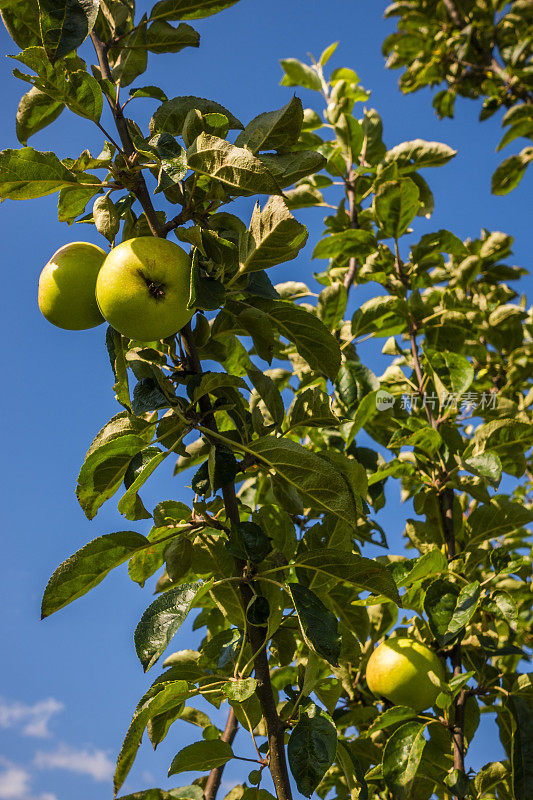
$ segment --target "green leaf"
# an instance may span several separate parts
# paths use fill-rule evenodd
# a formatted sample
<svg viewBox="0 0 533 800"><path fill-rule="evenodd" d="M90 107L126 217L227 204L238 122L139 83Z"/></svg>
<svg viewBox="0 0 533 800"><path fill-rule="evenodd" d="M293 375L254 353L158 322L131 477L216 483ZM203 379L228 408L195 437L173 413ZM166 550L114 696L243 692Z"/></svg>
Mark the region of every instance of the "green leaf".
<svg viewBox="0 0 533 800"><path fill-rule="evenodd" d="M163 451L156 447L149 447L134 456L129 465L124 477L124 482L127 490L118 503L118 511L130 520L151 517L147 512L141 516L137 513L139 499L137 492L155 470L164 460L169 455L171 451Z"/></svg>
<svg viewBox="0 0 533 800"><path fill-rule="evenodd" d="M278 550L288 559L292 559L296 550L297 542L294 524L287 512L271 504L266 504L253 513L252 520L256 522L265 530L267 530L274 546Z"/></svg>
<svg viewBox="0 0 533 800"><path fill-rule="evenodd" d="M333 381L340 367L341 356L339 345L336 339L319 319L304 309L295 304L282 301L273 301L258 299L253 301L253 305L262 311L279 332L296 346L297 351L307 362L312 369L325 374Z"/></svg>
<svg viewBox="0 0 533 800"><path fill-rule="evenodd" d="M229 188L232 194L281 194L281 190L273 175L263 164L246 149L237 147L222 139L202 132L187 150L187 162L190 169L219 181Z"/></svg>
<svg viewBox="0 0 533 800"><path fill-rule="evenodd" d="M404 142L394 147L388 151L385 157L385 162L398 164L402 172L407 172L420 169L424 167L439 167L449 162L458 152L445 144L439 142L427 141L420 139L415 140Z"/></svg>
<svg viewBox="0 0 533 800"><path fill-rule="evenodd" d="M250 697L255 693L257 686L257 681L253 678L248 678L229 681L223 685L222 690L226 696L231 701L235 701L241 703Z"/></svg>
<svg viewBox="0 0 533 800"><path fill-rule="evenodd" d="M427 615L430 628L441 647L448 645L463 631L475 612L480 598L480 584L476 581L463 586L460 591L457 585L443 579L437 579L427 588L424 600L424 609Z"/></svg>
<svg viewBox="0 0 533 800"><path fill-rule="evenodd" d="M0 152L0 199L24 200L39 198L55 192L65 187L77 185L77 178L71 171L65 168L53 152L43 152L37 151L30 147L26 147L19 150L7 149Z"/></svg>
<svg viewBox="0 0 533 800"><path fill-rule="evenodd" d="M367 784L365 780L364 772L348 741L339 741L337 748L337 758L341 765L346 778L351 797L357 797L357 800L368 800L369 796Z"/></svg>
<svg viewBox="0 0 533 800"><path fill-rule="evenodd" d="M288 208L292 210L320 205L324 205L325 201L321 192L313 186L304 182L291 189L284 190L284 198Z"/></svg>
<svg viewBox="0 0 533 800"><path fill-rule="evenodd" d="M38 0L39 10L39 20L42 39L47 56L52 64L57 60L77 49L90 33L95 23L99 8L99 0Z"/></svg>
<svg viewBox="0 0 533 800"><path fill-rule="evenodd" d="M200 41L200 35L189 25L185 23L180 23L177 29L164 20L155 20L147 30L146 45L150 52L159 53L176 53L187 47L199 47Z"/></svg>
<svg viewBox="0 0 533 800"><path fill-rule="evenodd" d="M202 114L213 113L218 113L227 117L231 129L243 129L242 123L224 107L217 102L196 96L179 96L164 102L155 112L150 124L150 129L152 133L157 131L170 133L175 136L181 134L187 114L193 109L198 109Z"/></svg>
<svg viewBox="0 0 533 800"><path fill-rule="evenodd" d="M339 425L341 421L331 412L331 403L329 395L317 388L309 388L296 395L295 399L289 410L288 431L300 426L313 427L326 427Z"/></svg>
<svg viewBox="0 0 533 800"><path fill-rule="evenodd" d="M475 777L474 782L474 787L480 797L490 796L495 787L506 780L509 776L508 768L501 762L491 762L484 765L479 771Z"/></svg>
<svg viewBox="0 0 533 800"><path fill-rule="evenodd" d="M462 466L470 472L480 477L487 478L493 485L497 486L501 480L502 470L502 464L500 459L496 453L490 451L471 457L462 461Z"/></svg>
<svg viewBox="0 0 533 800"><path fill-rule="evenodd" d="M283 86L299 86L320 92L322 88L321 81L316 71L311 67L293 58L281 60L280 63L285 74L280 83Z"/></svg>
<svg viewBox="0 0 533 800"><path fill-rule="evenodd" d="M240 274L266 269L294 259L306 243L308 236L307 229L293 217L283 199L275 196L270 198L262 210L257 202L254 208L249 230L240 237L239 248Z"/></svg>
<svg viewBox="0 0 533 800"><path fill-rule="evenodd" d="M513 419L497 419L480 426L475 432L470 444L465 452L465 457L482 453L488 450L495 452L502 453L511 448L518 446L522 449L530 446L533 441L533 431L530 423Z"/></svg>
<svg viewBox="0 0 533 800"><path fill-rule="evenodd" d="M349 229L338 233L334 233L321 239L314 248L312 258L340 258L347 259L353 257L357 257L362 258L367 256L377 249L377 242L373 234L369 231L358 229Z"/></svg>
<svg viewBox="0 0 533 800"><path fill-rule="evenodd" d="M340 42L334 42L323 51L320 57L319 61L320 65L324 66L330 59L335 52Z"/></svg>
<svg viewBox="0 0 533 800"><path fill-rule="evenodd" d="M149 546L148 540L140 534L133 531L122 531L103 535L85 545L56 569L49 581L44 592L41 609L41 619L45 618L88 592L102 581L111 570L128 560L132 554Z"/></svg>
<svg viewBox="0 0 533 800"><path fill-rule="evenodd" d="M423 722L412 721L407 723L396 730L387 741L383 753L383 777L387 787L401 798L409 798L411 785L417 773L426 741L424 737L425 728L427 723Z"/></svg>
<svg viewBox="0 0 533 800"><path fill-rule="evenodd" d="M58 200L58 221L65 222L70 225L83 213L89 201L97 194L101 191L101 182L93 175L86 173L83 175L78 175L78 179L83 180L83 182L94 184L93 188L82 186L78 184L60 189Z"/></svg>
<svg viewBox="0 0 533 800"><path fill-rule="evenodd" d="M342 283L337 282L325 287L321 292L318 299L317 314L327 328L333 331L340 327L344 319L348 296L347 290Z"/></svg>
<svg viewBox="0 0 533 800"><path fill-rule="evenodd" d="M115 396L119 403L131 412L131 403L129 391L128 373L125 355L125 348L128 340L110 326L107 327L106 334L106 346L115 381L113 388L115 392Z"/></svg>
<svg viewBox="0 0 533 800"><path fill-rule="evenodd" d="M495 150L499 151L517 138L523 137L528 138L533 138L533 118L524 118L513 124L503 137Z"/></svg>
<svg viewBox="0 0 533 800"><path fill-rule="evenodd" d="M409 586L423 579L432 574L436 574L447 571L447 559L440 549L433 548L416 559L407 573L399 580L398 584L400 587L405 586Z"/></svg>
<svg viewBox="0 0 533 800"><path fill-rule="evenodd" d="M399 605L400 600L397 588L390 571L381 563L346 551L341 549L327 548L318 553L304 554L297 557L294 565L300 569L309 570L319 576L344 582L353 585L361 591L368 591L378 595L383 595Z"/></svg>
<svg viewBox="0 0 533 800"><path fill-rule="evenodd" d="M459 396L463 394L471 385L474 379L474 367L465 356L451 352L440 352L429 348L425 348L424 353L436 380L436 388L441 400L449 393Z"/></svg>
<svg viewBox="0 0 533 800"><path fill-rule="evenodd" d="M311 649L334 666L338 666L341 644L341 638L338 632L338 621L336 617L310 589L297 583L288 583L286 585L291 595L305 641Z"/></svg>
<svg viewBox="0 0 533 800"><path fill-rule="evenodd" d="M197 596L202 584L198 583L186 584L168 590L155 600L145 611L135 630L134 639L137 654L145 672L149 670L162 654L188 614L192 604Z"/></svg>
<svg viewBox="0 0 533 800"><path fill-rule="evenodd" d="M128 36L118 43L118 55L113 48L109 53L115 59L111 70L113 81L120 81L121 86L128 86L138 77L144 73L147 67L147 38L146 15L144 15L141 20Z"/></svg>
<svg viewBox="0 0 533 800"><path fill-rule="evenodd" d="M161 390L157 382L152 378L142 378L135 386L133 394L132 410L136 415L140 415L150 411L169 407L170 403Z"/></svg>
<svg viewBox="0 0 533 800"><path fill-rule="evenodd" d="M278 427L284 421L284 404L280 393L274 381L266 374L256 369L248 369L247 374L255 389L263 401L274 422Z"/></svg>
<svg viewBox="0 0 533 800"><path fill-rule="evenodd" d="M78 500L88 519L94 518L100 506L114 494L120 486L130 462L134 455L145 447L145 441L138 436L129 434L103 443L88 454L78 476L76 493Z"/></svg>
<svg viewBox="0 0 533 800"><path fill-rule="evenodd" d="M513 800L530 800L533 790L533 709L531 703L527 699L514 695L507 698L505 704L513 718L512 746L511 753L512 778Z"/></svg>
<svg viewBox="0 0 533 800"><path fill-rule="evenodd" d="M397 239L405 233L416 215L419 207L419 189L410 178L400 180L383 182L375 193L374 206L377 219L385 235Z"/></svg>
<svg viewBox="0 0 533 800"><path fill-rule="evenodd" d="M168 773L169 777L182 772L195 771L207 771L225 764L234 757L231 745L219 739L207 740L194 743L182 749L174 758L172 762Z"/></svg>
<svg viewBox="0 0 533 800"><path fill-rule="evenodd" d="M352 318L352 323L351 327L353 335L359 337L370 333L375 336L387 337L401 333L407 329L407 304L402 298L391 296L375 296L364 303L356 310Z"/></svg>
<svg viewBox="0 0 533 800"><path fill-rule="evenodd" d="M210 461L205 461L193 477L191 482L191 486L194 492L205 496L209 496L233 480L240 469L232 452L220 447L216 447L211 449Z"/></svg>
<svg viewBox="0 0 533 800"><path fill-rule="evenodd" d="M41 33L39 23L39 9L37 0L25 0L25 2L17 2L1 8L1 16L5 26L10 36L21 49L37 45L42 45Z"/></svg>
<svg viewBox="0 0 533 800"><path fill-rule="evenodd" d="M478 541L485 541L490 539L507 535L523 527L533 520L533 511L522 503L512 502L505 496L496 496L491 501L474 509L467 519L466 528L469 542Z"/></svg>
<svg viewBox="0 0 533 800"><path fill-rule="evenodd" d="M258 159L271 173L282 188L290 186L299 180L315 173L324 168L326 161L324 157L319 152L312 150L300 150L293 153L276 155L264 154L259 154Z"/></svg>
<svg viewBox="0 0 533 800"><path fill-rule="evenodd" d="M129 90L129 93L132 98L149 98L156 99L162 102L166 102L168 99L164 91L160 87L150 85L148 86L134 88Z"/></svg>
<svg viewBox="0 0 533 800"><path fill-rule="evenodd" d="M270 151L275 150L280 152L290 149L298 141L303 121L303 108L300 98L293 97L285 106L278 110L263 113L253 119L239 135L235 141L236 146L247 148L255 155L261 151Z"/></svg>
<svg viewBox="0 0 533 800"><path fill-rule="evenodd" d="M270 539L260 526L253 522L241 522L238 524L233 524L231 528L231 535L227 547L229 551L236 557L245 560L249 560L253 563L259 563L265 559L272 550L272 544Z"/></svg>
<svg viewBox="0 0 533 800"><path fill-rule="evenodd" d="M103 97L102 90L95 78L86 72L84 62L76 55L67 56L53 65L50 64L43 48L39 47L32 47L25 50L13 58L35 72L36 76L27 75L15 69L14 74L44 92L51 98L59 102L65 103L75 114L97 122L100 118L103 106Z"/></svg>
<svg viewBox="0 0 533 800"><path fill-rule="evenodd" d="M125 736L117 762L114 778L115 795L118 792L129 772L137 754L145 728L151 719L174 708L182 702L188 696L188 683L183 680L170 680L166 683L161 683L142 698L137 707L131 723Z"/></svg>
<svg viewBox="0 0 533 800"><path fill-rule="evenodd" d="M411 708L406 706L394 706L382 712L373 722L367 732L368 735L387 728L398 725L398 723L415 718L418 713Z"/></svg>
<svg viewBox="0 0 533 800"><path fill-rule="evenodd" d="M156 4L150 13L150 19L165 19L169 20L192 19L198 19L207 17L217 13L235 4L239 0L162 0Z"/></svg>
<svg viewBox="0 0 533 800"><path fill-rule="evenodd" d="M247 450L255 454L261 463L274 470L279 478L294 489L320 513L330 513L342 519L352 527L356 525L357 511L353 496L342 476L332 465L315 454L293 441L282 437L266 436L247 445Z"/></svg>
<svg viewBox="0 0 533 800"><path fill-rule="evenodd" d="M248 388L244 380L240 377L223 372L207 372L202 374L201 378L194 386L192 393L192 398L193 402L197 402L202 397L209 394L216 394L218 390L226 387L241 388L246 389Z"/></svg>
<svg viewBox="0 0 533 800"><path fill-rule="evenodd" d="M182 787L168 791L157 788L154 788L138 792L126 796L122 796L117 800L203 800L203 794L199 786Z"/></svg>
<svg viewBox="0 0 533 800"><path fill-rule="evenodd" d="M337 731L330 717L316 706L312 705L302 712L298 723L291 733L287 749L287 753L290 769L296 783L299 792L305 796L310 797L317 787L334 760L337 746Z"/></svg>
<svg viewBox="0 0 533 800"><path fill-rule="evenodd" d="M514 155L504 160L495 171L492 176L491 187L492 193L498 195L505 195L518 186L524 175L527 166L533 158L533 147L527 147L520 154Z"/></svg>
<svg viewBox="0 0 533 800"><path fill-rule="evenodd" d="M93 204L93 217L95 226L98 232L106 238L112 244L119 230L120 224L120 218L113 202L106 194L102 197L98 197Z"/></svg>
<svg viewBox="0 0 533 800"><path fill-rule="evenodd" d="M334 127L337 139L341 146L343 157L350 163L356 160L362 149L364 138L363 128L360 122L352 116L347 114L342 114Z"/></svg>
<svg viewBox="0 0 533 800"><path fill-rule="evenodd" d="M32 87L21 99L18 108L16 118L16 134L19 141L24 145L26 145L28 138L55 121L64 109L64 104L59 101L55 101L46 94L36 87Z"/></svg>

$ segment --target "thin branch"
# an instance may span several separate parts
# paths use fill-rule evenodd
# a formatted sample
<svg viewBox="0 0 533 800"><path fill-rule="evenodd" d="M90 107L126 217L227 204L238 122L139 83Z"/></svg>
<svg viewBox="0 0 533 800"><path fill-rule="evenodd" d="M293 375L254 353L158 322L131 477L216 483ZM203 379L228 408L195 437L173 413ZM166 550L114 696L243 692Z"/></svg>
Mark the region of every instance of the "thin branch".
<svg viewBox="0 0 533 800"><path fill-rule="evenodd" d="M148 224L153 235L157 236L161 235L161 229L145 180L140 170L135 176L135 182L132 190L142 205ZM136 152L131 139L126 119L123 114L120 105L115 103L108 97L108 102L112 111L116 127L127 159L130 163L135 156ZM107 54L108 47L99 38L97 34L93 31L90 36L97 56L102 75L105 79L113 81Z"/></svg>
<svg viewBox="0 0 533 800"><path fill-rule="evenodd" d="M463 28L465 24L465 20L461 16L453 0L443 0L444 5L452 22L459 28Z"/></svg>
<svg viewBox="0 0 533 800"><path fill-rule="evenodd" d="M425 381L422 369L418 350L416 334L416 329L413 323L410 313L408 313L407 321L411 352L413 363L413 367L418 383L418 387L428 419L433 428L437 429L437 421L431 408L425 402ZM397 276L405 288L406 296L409 289L409 280L405 273L402 260L399 252L398 241L395 239L395 265Z"/></svg>
<svg viewBox="0 0 533 800"><path fill-rule="evenodd" d="M349 208L350 226L353 230L359 227L354 187L353 183L355 175L351 168L345 184L345 189L348 200ZM343 284L349 294L357 269L357 261L355 257L351 257L349 261L349 267L344 279Z"/></svg>
<svg viewBox="0 0 533 800"><path fill-rule="evenodd" d="M225 765L226 764L213 768L209 774L204 791L205 800L215 800L220 784ZM224 731L221 736L221 740L231 745L236 735L238 728L238 722L233 708L230 707Z"/></svg>
<svg viewBox="0 0 533 800"><path fill-rule="evenodd" d="M452 730L454 759L454 768L463 773L465 768L464 759L464 741L465 707L467 696L467 690L463 688L459 693L454 702L454 717ZM451 487L444 487L439 495L439 506L449 561L456 557L456 545L453 520L453 510L454 492ZM450 659L454 676L462 674L462 659L461 644L457 642L452 649Z"/></svg>
<svg viewBox="0 0 533 800"><path fill-rule="evenodd" d="M439 509L449 561L456 557L456 544L453 517L454 491L450 486L442 485L438 494ZM452 730L454 759L454 768L464 773L464 735L466 690L462 689L454 701L454 721ZM425 397L425 381L419 356L415 328L410 314L408 314L408 329L414 370L418 383L420 393L424 401ZM400 254L397 240L395 240L395 264L397 275L405 289L406 296L409 289L409 281L404 269ZM450 655L454 676L462 674L462 662L461 643L454 646ZM438 429L439 421L434 415L432 409L424 402L427 418L434 429ZM445 481L449 477L446 472L441 480ZM461 800L458 796L454 800Z"/></svg>

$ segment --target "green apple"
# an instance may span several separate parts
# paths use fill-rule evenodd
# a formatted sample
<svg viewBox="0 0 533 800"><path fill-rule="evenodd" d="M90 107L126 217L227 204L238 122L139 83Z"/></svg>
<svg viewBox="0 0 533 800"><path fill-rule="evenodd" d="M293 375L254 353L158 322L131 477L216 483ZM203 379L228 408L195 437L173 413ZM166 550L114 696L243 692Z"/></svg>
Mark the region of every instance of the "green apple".
<svg viewBox="0 0 533 800"><path fill-rule="evenodd" d="M98 308L95 296L95 289L98 273L106 256L106 252L94 244L83 242L72 242L61 247L50 259L41 272L38 289L38 304L42 313L49 322L63 329L74 330L88 329L100 325L104 320Z"/></svg>
<svg viewBox="0 0 533 800"><path fill-rule="evenodd" d="M438 688L431 680L428 673L433 672L441 682L445 679L445 671L442 661L431 649L417 640L405 637L389 638L374 650L368 662L366 673L366 681L371 692L376 696L386 698L396 705L406 705L419 712L433 705L439 692Z"/></svg>
<svg viewBox="0 0 533 800"><path fill-rule="evenodd" d="M190 321L194 311L187 309L189 292L191 265L190 258L180 246L164 239L148 236L127 240L113 249L106 258L99 273L96 288L96 297L101 313L111 326L127 337L145 342L161 339L173 335Z"/></svg>

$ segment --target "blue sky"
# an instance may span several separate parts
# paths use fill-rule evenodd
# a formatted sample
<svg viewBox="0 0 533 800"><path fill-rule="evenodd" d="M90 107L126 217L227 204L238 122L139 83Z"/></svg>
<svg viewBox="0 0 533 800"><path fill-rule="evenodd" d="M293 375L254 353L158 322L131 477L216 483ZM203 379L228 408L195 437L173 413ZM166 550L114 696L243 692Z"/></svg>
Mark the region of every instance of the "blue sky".
<svg viewBox="0 0 533 800"><path fill-rule="evenodd" d="M142 591L128 579L125 568L116 571L92 593L42 623L38 621L40 600L45 583L59 562L99 534L131 528L145 532L149 526L127 523L108 502L93 522L87 522L74 496L75 478L89 442L116 410L102 328L71 334L50 326L36 309L37 277L50 255L65 242L84 239L102 243L90 227L64 226L57 222L55 195L43 200L2 204L3 284L4 309L1 318L4 361L3 553L0 636L3 646L0 709L0 800L89 800L111 797L112 757L117 754L135 703L148 684L134 653L131 633L152 597L150 584ZM334 40L342 41L331 65L355 67L384 121L386 142L389 146L414 138L443 140L458 150L458 156L445 168L425 171L437 199L433 220L419 222L419 234L446 226L461 237L478 236L482 227L505 231L515 236L514 262L531 269L530 212L532 174L508 197L490 195L490 175L503 156L493 151L501 135L499 117L479 125L477 104L459 100L455 120L439 122L433 112L428 91L405 97L397 90L397 73L386 71L379 47L392 26L381 19L384 3L345 0L270 0L269 4L243 0L233 8L196 25L202 36L201 50L187 50L176 56L151 56L149 70L136 85L159 84L169 96L193 94L218 100L246 122L260 112L282 106L292 91L280 86L279 58L317 55ZM175 727L155 755L145 742L123 793L169 783L163 778L173 755L199 731L184 725ZM54 125L29 140L39 150L55 149L63 156L76 156L86 147L98 154L102 142L98 129L66 111ZM273 269L272 281L309 280L323 266L310 260L312 245L321 233L322 210L296 212L310 228L310 242L297 261ZM19 147L14 132L14 112L26 86L11 75L12 61L0 60L3 114L0 123L0 148ZM142 493L147 507L167 497L187 499L190 495L181 477L172 481L169 472ZM494 727L486 726L470 754L470 764L476 768L501 755ZM403 511L398 512L399 492L389 487L391 510L382 515L392 551L400 549ZM138 100L136 120L144 126L156 105L151 100ZM379 372L386 363L371 343L361 354ZM0 43L2 54L15 54L16 48L2 27ZM174 640L172 650L191 645L189 630L185 627ZM371 289L353 292L352 311ZM303 104L317 103L318 97L302 89ZM251 200L240 204L244 219L251 212ZM236 749L243 754L247 745L241 733ZM85 46L80 53L92 61L91 50ZM247 774L232 767L226 775ZM139 14L151 7L141 2Z"/></svg>

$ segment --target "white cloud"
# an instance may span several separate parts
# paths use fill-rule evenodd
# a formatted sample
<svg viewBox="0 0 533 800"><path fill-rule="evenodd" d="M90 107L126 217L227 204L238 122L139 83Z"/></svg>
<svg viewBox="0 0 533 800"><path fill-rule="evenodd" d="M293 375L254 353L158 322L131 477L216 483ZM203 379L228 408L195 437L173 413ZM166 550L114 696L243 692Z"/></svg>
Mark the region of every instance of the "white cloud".
<svg viewBox="0 0 533 800"><path fill-rule="evenodd" d="M53 697L38 702L33 705L28 705L15 701L11 702L0 696L0 728L18 728L23 735L41 738L45 738L51 735L48 729L48 724L53 715L58 713L64 709L64 705Z"/></svg>
<svg viewBox="0 0 533 800"><path fill-rule="evenodd" d="M27 771L20 767L4 762L4 766L0 774L0 797L3 800L14 800L29 795L30 775Z"/></svg>
<svg viewBox="0 0 533 800"><path fill-rule="evenodd" d="M60 744L53 752L38 751L35 756L34 763L40 769L64 769L70 771L89 775L96 781L109 781L114 773L114 763L104 751L96 749L77 749L65 744Z"/></svg>
<svg viewBox="0 0 533 800"><path fill-rule="evenodd" d="M57 800L56 795L48 792L35 796L32 792L30 787L31 779L30 773L25 769L12 763L1 757L0 758L0 800Z"/></svg>

